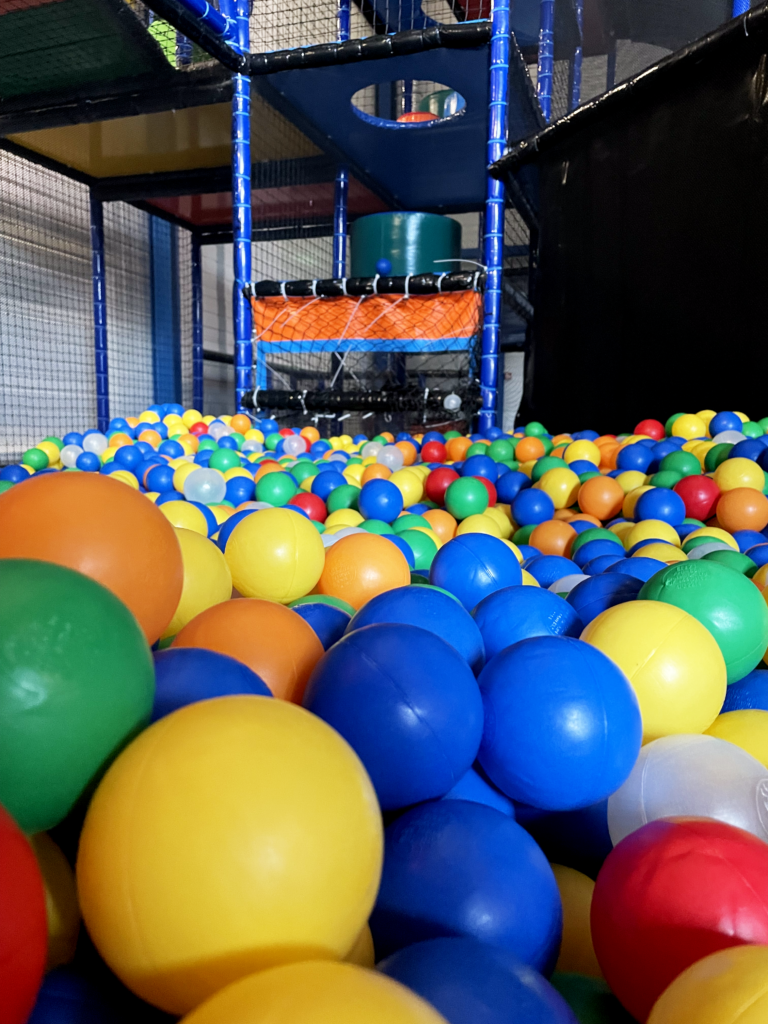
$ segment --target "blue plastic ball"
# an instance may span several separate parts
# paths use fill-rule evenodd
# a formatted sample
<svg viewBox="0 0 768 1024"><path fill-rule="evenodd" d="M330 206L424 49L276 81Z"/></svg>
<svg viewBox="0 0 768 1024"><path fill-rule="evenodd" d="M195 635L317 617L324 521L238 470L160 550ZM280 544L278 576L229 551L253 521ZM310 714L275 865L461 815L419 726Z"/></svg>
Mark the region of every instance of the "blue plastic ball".
<svg viewBox="0 0 768 1024"><path fill-rule="evenodd" d="M683 523L686 513L685 505L682 499L675 491L665 488L656 487L640 495L635 507L635 517L636 521L651 519L663 521L675 527Z"/></svg>
<svg viewBox="0 0 768 1024"><path fill-rule="evenodd" d="M220 525L216 542L223 553L225 551L227 542L236 526L245 518L249 515L253 514L258 510L254 509L246 509L233 513L224 523Z"/></svg>
<svg viewBox="0 0 768 1024"><path fill-rule="evenodd" d="M545 590L558 580L566 576L581 572L579 566L573 560L557 555L539 555L525 562L524 567Z"/></svg>
<svg viewBox="0 0 768 1024"><path fill-rule="evenodd" d="M519 526L534 525L547 521L553 518L555 510L552 498L544 491L530 487L520 492L514 499L512 503L512 517Z"/></svg>
<svg viewBox="0 0 768 1024"><path fill-rule="evenodd" d="M566 600L575 609L585 626L602 612L615 605L634 600L642 587L643 581L633 576L617 573L612 574L594 575L578 584L570 592Z"/></svg>
<svg viewBox="0 0 768 1024"><path fill-rule="evenodd" d="M321 458L325 453L331 449L330 443L324 440L319 440L313 443L310 448L309 453L312 458L317 459Z"/></svg>
<svg viewBox="0 0 768 1024"><path fill-rule="evenodd" d="M629 575L646 582L659 571L667 567L666 563L656 559L639 556L621 559L605 570L606 574L617 573Z"/></svg>
<svg viewBox="0 0 768 1024"><path fill-rule="evenodd" d="M397 486L388 480L380 479L369 480L364 484L358 497L358 507L361 514L365 519L377 519L387 523L392 523L400 514L403 510L404 504L402 493Z"/></svg>
<svg viewBox="0 0 768 1024"><path fill-rule="evenodd" d="M336 470L332 469L331 470L319 473L312 479L311 492L319 497L324 501L326 501L331 492L338 487L346 485L347 481L342 474Z"/></svg>
<svg viewBox="0 0 768 1024"><path fill-rule="evenodd" d="M461 475L466 476L483 477L491 482L495 484L498 477L498 471L496 462L488 456L480 454L469 456L464 463L461 470Z"/></svg>
<svg viewBox="0 0 768 1024"><path fill-rule="evenodd" d="M760 532L752 530L739 530L731 534L738 545L740 552L745 553L751 548L757 545L764 543L766 539Z"/></svg>
<svg viewBox="0 0 768 1024"><path fill-rule="evenodd" d="M253 479L249 477L239 476L234 476L229 479L226 484L225 500L230 501L235 506L247 501L253 500L255 491L255 484Z"/></svg>
<svg viewBox="0 0 768 1024"><path fill-rule="evenodd" d="M469 938L445 937L414 944L395 953L378 965L378 970L414 991L439 1011L449 1024L578 1024L577 1019L563 997L537 972L507 952Z"/></svg>
<svg viewBox="0 0 768 1024"><path fill-rule="evenodd" d="M768 542L764 536L761 542L747 549L745 552L759 568L768 563Z"/></svg>
<svg viewBox="0 0 768 1024"><path fill-rule="evenodd" d="M28 480L31 477L27 470L20 465L15 464L4 467L0 470L0 481L8 482L15 484Z"/></svg>
<svg viewBox="0 0 768 1024"><path fill-rule="evenodd" d="M413 551L407 541L400 536L395 534L384 534L383 536L400 550L406 559L410 569L415 569L415 557Z"/></svg>
<svg viewBox="0 0 768 1024"><path fill-rule="evenodd" d="M305 692L303 705L336 729L356 751L371 778L383 810L393 810L446 794L473 763L479 746L483 723L482 702L476 681L464 657L436 635L413 625L372 624L349 634L331 648L315 666Z"/></svg>
<svg viewBox="0 0 768 1024"><path fill-rule="evenodd" d="M617 469L622 472L630 470L645 472L651 464L654 458L655 450L648 447L640 443L636 443L626 446L619 451L616 461Z"/></svg>
<svg viewBox="0 0 768 1024"><path fill-rule="evenodd" d="M353 617L347 628L347 633L375 623L399 623L413 625L432 632L453 646L465 659L476 675L485 664L485 649L481 633L474 619L456 598L432 586L407 586L394 589L378 595L367 602Z"/></svg>
<svg viewBox="0 0 768 1024"><path fill-rule="evenodd" d="M725 411L716 414L711 420L709 424L709 430L712 437L719 433L726 431L736 431L741 432L743 424L741 419L735 412L729 411Z"/></svg>
<svg viewBox="0 0 768 1024"><path fill-rule="evenodd" d="M528 639L502 651L488 663L479 678L487 723L478 759L490 780L512 799L545 810L568 810L587 806L612 794L629 775L640 749L642 725L638 701L623 672L601 651L577 639L550 636Z"/></svg>
<svg viewBox="0 0 768 1024"><path fill-rule="evenodd" d="M174 490L159 494L154 503L159 506L167 502L176 501L187 501L183 494Z"/></svg>
<svg viewBox="0 0 768 1024"><path fill-rule="evenodd" d="M479 803L445 799L410 809L386 829L383 873L378 898L370 922L379 959L414 943L447 935L470 937L507 951L538 970L551 969L558 954L562 925L561 901L552 871L537 843L512 818Z"/></svg>
<svg viewBox="0 0 768 1024"><path fill-rule="evenodd" d="M447 800L455 799L478 803L491 807L509 816L514 817L514 806L511 800L494 787L474 768L470 768L456 784L442 799Z"/></svg>
<svg viewBox="0 0 768 1024"><path fill-rule="evenodd" d="M245 664L229 656L206 649L190 647L186 648L171 648L154 653L156 688L151 720L155 721L186 705L211 698L236 694L251 694L271 697L271 692L264 681Z"/></svg>
<svg viewBox="0 0 768 1024"><path fill-rule="evenodd" d="M532 485L530 478L524 473L515 470L511 470L499 477L496 488L498 501L507 504L511 504L515 499L521 490L529 489Z"/></svg>
<svg viewBox="0 0 768 1024"><path fill-rule="evenodd" d="M141 451L133 445L124 445L116 450L113 461L123 468L133 471L144 461L144 457Z"/></svg>
<svg viewBox="0 0 768 1024"><path fill-rule="evenodd" d="M380 258L376 264L376 274L382 276L389 276L392 272L392 265L390 260L386 258Z"/></svg>
<svg viewBox="0 0 768 1024"><path fill-rule="evenodd" d="M591 561L601 555L609 555L617 557L624 557L624 551L620 541L611 541L606 538L599 538L597 539L588 541L580 546L573 556L573 562L578 566L580 570Z"/></svg>
<svg viewBox="0 0 768 1024"><path fill-rule="evenodd" d="M98 472L101 467L101 462L98 456L92 452L84 451L78 457L75 464L77 469L86 472Z"/></svg>
<svg viewBox="0 0 768 1024"><path fill-rule="evenodd" d="M721 713L739 710L761 710L768 711L768 670L761 668L757 668L741 679L728 685L724 704Z"/></svg>
<svg viewBox="0 0 768 1024"><path fill-rule="evenodd" d="M166 464L155 465L155 466L149 470L144 481L148 491L160 493L161 494L174 491L173 479L175 470Z"/></svg>
<svg viewBox="0 0 768 1024"><path fill-rule="evenodd" d="M613 848L607 821L607 800L603 800L587 807L572 811L538 813L535 818L524 826L542 848L550 862L566 865L595 878L603 862ZM522 808L516 806L515 810L519 821L522 816Z"/></svg>
<svg viewBox="0 0 768 1024"><path fill-rule="evenodd" d="M596 556L586 563L581 569L584 574L592 576L601 574L618 561L624 561L625 557L622 553L615 554L610 553Z"/></svg>
<svg viewBox="0 0 768 1024"><path fill-rule="evenodd" d="M320 600L300 603L292 606L292 610L307 622L319 638L325 651L342 638L351 620L351 615L343 609Z"/></svg>
<svg viewBox="0 0 768 1024"><path fill-rule="evenodd" d="M745 458L756 462L765 452L765 447L760 440L748 438L734 445L728 453L728 458Z"/></svg>
<svg viewBox="0 0 768 1024"><path fill-rule="evenodd" d="M578 615L570 605L560 597L546 589L524 586L512 586L496 592L485 598L475 609L473 615L485 645L486 657L489 661L502 650L525 639L537 636L579 636L583 629L583 625Z"/></svg>
<svg viewBox="0 0 768 1024"><path fill-rule="evenodd" d="M497 590L522 584L522 571L513 551L499 539L486 534L472 533L455 537L438 550L430 568L430 583L448 591L457 597L468 611L472 611L481 600Z"/></svg>
<svg viewBox="0 0 768 1024"><path fill-rule="evenodd" d="M69 432L61 439L64 446L75 444L75 445L82 446L84 435L77 432Z"/></svg>

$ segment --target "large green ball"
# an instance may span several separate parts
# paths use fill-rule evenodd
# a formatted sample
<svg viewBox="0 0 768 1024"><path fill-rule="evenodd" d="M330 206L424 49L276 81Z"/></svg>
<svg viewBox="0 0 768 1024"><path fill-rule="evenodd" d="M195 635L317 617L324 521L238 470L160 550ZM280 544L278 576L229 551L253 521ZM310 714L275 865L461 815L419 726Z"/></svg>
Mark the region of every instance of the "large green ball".
<svg viewBox="0 0 768 1024"><path fill-rule="evenodd" d="M644 585L638 595L638 600L656 600L679 607L695 617L710 631L721 650L727 667L727 682L731 683L743 678L758 665L768 646L768 608L759 590L743 574L715 561L700 559L673 564L655 574Z"/></svg>
<svg viewBox="0 0 768 1024"><path fill-rule="evenodd" d="M62 820L124 745L149 719L154 696L154 672L151 653L140 626L128 608L108 590L85 575L58 565L37 560L0 560L0 802L28 834L49 829Z"/></svg>
<svg viewBox="0 0 768 1024"><path fill-rule="evenodd" d="M473 514L479 514L485 511L489 503L489 493L485 486L477 479L473 477L462 477L452 482L446 490L445 499L446 508L457 520L461 520Z"/></svg>

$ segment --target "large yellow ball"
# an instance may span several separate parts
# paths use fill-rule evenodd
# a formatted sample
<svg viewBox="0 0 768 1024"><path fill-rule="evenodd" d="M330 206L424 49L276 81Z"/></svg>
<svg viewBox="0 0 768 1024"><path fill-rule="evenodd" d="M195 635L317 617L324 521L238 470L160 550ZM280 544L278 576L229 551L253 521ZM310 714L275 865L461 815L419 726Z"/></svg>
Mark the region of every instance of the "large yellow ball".
<svg viewBox="0 0 768 1024"><path fill-rule="evenodd" d="M727 741L741 748L768 768L768 711L755 709L744 709L720 714L706 731L710 735Z"/></svg>
<svg viewBox="0 0 768 1024"><path fill-rule="evenodd" d="M123 751L105 775L89 807L79 846L77 877L83 919L100 953L120 979L139 996L171 1013L184 1014L229 983L264 968L306 959L341 959L351 950L371 911L379 883L383 846L381 817L371 782L354 752L334 730L298 705L266 697L229 696L191 704L156 722Z"/></svg>
<svg viewBox="0 0 768 1024"><path fill-rule="evenodd" d="M242 595L286 604L309 593L319 581L325 562L325 551L319 533L309 520L299 513L283 508L261 510L245 518L235 527L228 540L225 553L232 575L234 586Z"/></svg>
<svg viewBox="0 0 768 1024"><path fill-rule="evenodd" d="M556 970L565 973L576 973L601 979L602 973L597 960L592 941L590 920L591 904L595 883L587 876L572 868L557 864L551 865L556 880L563 908L563 933Z"/></svg>
<svg viewBox="0 0 768 1024"><path fill-rule="evenodd" d="M707 433L707 428L706 424L698 415L692 414L684 414L676 419L672 427L672 436L685 438L687 440L698 438L705 437Z"/></svg>
<svg viewBox="0 0 768 1024"><path fill-rule="evenodd" d="M576 504L581 483L580 479L573 470L561 466L544 472L539 482L539 488L550 496L556 509L563 509Z"/></svg>
<svg viewBox="0 0 768 1024"><path fill-rule="evenodd" d="M728 458L718 466L714 473L714 481L723 492L739 488L751 488L762 492L765 485L765 477L763 471L759 465L749 458Z"/></svg>
<svg viewBox="0 0 768 1024"><path fill-rule="evenodd" d="M175 531L181 550L184 573L182 594L173 617L161 638L174 637L191 619L206 609L229 599L232 593L232 577L224 555L216 544L198 533L188 529L176 528Z"/></svg>
<svg viewBox="0 0 768 1024"><path fill-rule="evenodd" d="M601 613L583 631L581 638L601 650L619 666L628 678L637 696L643 720L643 743L677 733L702 733L712 724L721 709L726 693L726 667L720 649L711 633L690 614L674 606L655 601L636 600L614 606Z"/></svg>
<svg viewBox="0 0 768 1024"><path fill-rule="evenodd" d="M657 1000L646 1024L764 1024L768 1019L768 947L757 945L740 945L719 951L695 962L674 980Z"/></svg>
<svg viewBox="0 0 768 1024"><path fill-rule="evenodd" d="M650 540L666 541L678 547L680 546L680 537L670 524L660 520L648 519L638 523L629 531L624 540L625 548L628 550L641 541Z"/></svg>
<svg viewBox="0 0 768 1024"><path fill-rule="evenodd" d="M205 516L201 510L191 503L182 500L165 502L158 506L159 510L174 527L195 532L205 538L208 534L208 524Z"/></svg>
<svg viewBox="0 0 768 1024"><path fill-rule="evenodd" d="M564 459L569 465L575 461L580 461L584 460L593 463L596 467L600 465L601 457L600 449L594 442L584 439L569 443L563 454Z"/></svg>
<svg viewBox="0 0 768 1024"><path fill-rule="evenodd" d="M48 934L47 970L71 962L75 954L80 924L80 913L74 876L71 868L62 851L46 832L33 835L30 841L36 857L44 883Z"/></svg>
<svg viewBox="0 0 768 1024"><path fill-rule="evenodd" d="M404 468L394 472L389 479L391 483L398 487L403 497L404 507L407 508L421 501L424 493L423 479L420 473L410 468Z"/></svg>
<svg viewBox="0 0 768 1024"><path fill-rule="evenodd" d="M186 1018L182 1024L447 1024L442 1015L408 988L382 974L351 964L304 962L252 975L218 993Z"/></svg>

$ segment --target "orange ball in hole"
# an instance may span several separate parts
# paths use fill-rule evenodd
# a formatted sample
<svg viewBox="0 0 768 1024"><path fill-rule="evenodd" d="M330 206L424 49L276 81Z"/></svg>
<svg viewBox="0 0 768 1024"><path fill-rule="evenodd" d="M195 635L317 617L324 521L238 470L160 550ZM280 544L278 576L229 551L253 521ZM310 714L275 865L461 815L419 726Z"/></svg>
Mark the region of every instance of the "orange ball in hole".
<svg viewBox="0 0 768 1024"><path fill-rule="evenodd" d="M180 631L172 643L172 647L199 647L228 655L244 663L261 677L275 697L300 703L310 674L324 652L322 645L316 634L303 618L290 609L274 602L252 598L239 598L215 605L196 616Z"/></svg>
<svg viewBox="0 0 768 1024"><path fill-rule="evenodd" d="M565 555L570 550L570 546L578 533L565 521L553 519L539 524L531 533L528 543L545 555Z"/></svg>
<svg viewBox="0 0 768 1024"><path fill-rule="evenodd" d="M719 523L723 528L732 533L739 530L747 530L762 531L768 524L768 498L760 492L752 488L737 488L723 492L719 499L716 508L716 515Z"/></svg>
<svg viewBox="0 0 768 1024"><path fill-rule="evenodd" d="M613 477L601 476L592 477L584 482L578 492L578 505L582 512L604 521L611 519L620 514L625 496L623 489Z"/></svg>
<svg viewBox="0 0 768 1024"><path fill-rule="evenodd" d="M327 549L324 569L316 588L317 593L339 598L358 609L375 596L386 591L410 584L410 570L405 557L396 545L384 537L374 534L361 533L346 536Z"/></svg>
<svg viewBox="0 0 768 1024"><path fill-rule="evenodd" d="M184 572L180 547L173 528L161 511L136 490L108 476L95 473L56 473L29 480L3 494L0 503L0 559L18 558L46 561L73 569L99 582L117 596L135 615L150 645L158 639L172 619L181 596Z"/></svg>

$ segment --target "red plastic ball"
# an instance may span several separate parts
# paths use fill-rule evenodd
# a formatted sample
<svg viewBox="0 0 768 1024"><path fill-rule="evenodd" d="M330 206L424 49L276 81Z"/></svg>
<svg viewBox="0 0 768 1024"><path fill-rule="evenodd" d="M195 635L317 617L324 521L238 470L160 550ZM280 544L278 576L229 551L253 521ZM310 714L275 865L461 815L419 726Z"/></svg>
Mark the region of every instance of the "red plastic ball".
<svg viewBox="0 0 768 1024"><path fill-rule="evenodd" d="M445 494L450 484L459 478L459 474L450 467L442 467L438 469L432 470L426 479L425 486L425 493L427 498L439 505L444 505Z"/></svg>
<svg viewBox="0 0 768 1024"><path fill-rule="evenodd" d="M202 421L198 421L189 428L189 433L195 436L200 436L204 435L208 433L208 425Z"/></svg>
<svg viewBox="0 0 768 1024"><path fill-rule="evenodd" d="M290 428L281 428L278 432L281 437L285 437L292 436L295 432Z"/></svg>
<svg viewBox="0 0 768 1024"><path fill-rule="evenodd" d="M324 523L327 517L328 513L325 503L319 496L308 492L300 492L292 497L287 504L296 506L304 510L310 519L320 523Z"/></svg>
<svg viewBox="0 0 768 1024"><path fill-rule="evenodd" d="M24 1024L32 1010L43 976L47 952L47 928L44 886L35 856L26 838L8 813L0 806L0 1024Z"/></svg>
<svg viewBox="0 0 768 1024"><path fill-rule="evenodd" d="M633 434L642 434L657 440L662 440L666 436L665 427L660 421L653 419L644 419L635 426Z"/></svg>
<svg viewBox="0 0 768 1024"><path fill-rule="evenodd" d="M673 489L682 499L685 505L686 516L704 521L713 516L721 493L719 487L712 478L704 475L687 476L677 483Z"/></svg>
<svg viewBox="0 0 768 1024"><path fill-rule="evenodd" d="M647 824L621 841L608 856L599 874L590 908L592 937L599 964L612 991L637 1021L645 1021L656 999L679 974L695 962L719 950L742 944L768 944L768 844L749 833L714 819L696 818L669 818Z"/></svg>
<svg viewBox="0 0 768 1024"><path fill-rule="evenodd" d="M497 501L497 494L495 486L491 481L486 478L478 476L474 478L477 479L487 488L489 499L489 507L493 507Z"/></svg>
<svg viewBox="0 0 768 1024"><path fill-rule="evenodd" d="M421 452L422 461L426 463L443 463L447 458L447 450L444 444L437 441L430 441L423 445Z"/></svg>

